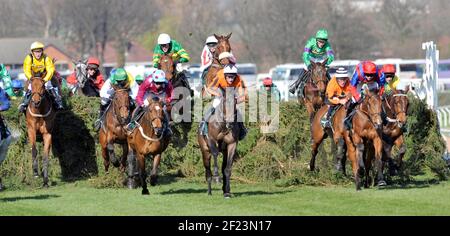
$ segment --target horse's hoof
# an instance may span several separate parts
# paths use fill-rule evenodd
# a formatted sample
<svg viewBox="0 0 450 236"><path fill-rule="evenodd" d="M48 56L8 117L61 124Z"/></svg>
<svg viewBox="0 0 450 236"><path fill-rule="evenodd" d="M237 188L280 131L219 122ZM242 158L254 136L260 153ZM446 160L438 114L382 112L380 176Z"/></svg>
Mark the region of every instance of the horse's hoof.
<svg viewBox="0 0 450 236"><path fill-rule="evenodd" d="M142 195L149 195L149 193L148 189L143 189L142 191Z"/></svg>
<svg viewBox="0 0 450 236"><path fill-rule="evenodd" d="M156 175L151 175L150 180L150 184L151 186L155 186L157 183L158 176Z"/></svg>
<svg viewBox="0 0 450 236"><path fill-rule="evenodd" d="M112 161L113 166L118 168L120 165L120 163L117 159L116 161Z"/></svg>
<svg viewBox="0 0 450 236"><path fill-rule="evenodd" d="M211 191L207 191L208 196L212 196L212 195Z"/></svg>
<svg viewBox="0 0 450 236"><path fill-rule="evenodd" d="M128 178L127 185L128 189L135 189L136 187L135 181L132 179Z"/></svg>
<svg viewBox="0 0 450 236"><path fill-rule="evenodd" d="M43 188L48 189L49 187L48 183L44 183L43 186Z"/></svg>
<svg viewBox="0 0 450 236"><path fill-rule="evenodd" d="M380 180L382 181L379 181L377 185L379 186L377 187L383 187L387 185L387 184L384 180Z"/></svg>
<svg viewBox="0 0 450 236"><path fill-rule="evenodd" d="M232 198L231 193L224 193L224 198L227 199L231 198L231 196Z"/></svg>

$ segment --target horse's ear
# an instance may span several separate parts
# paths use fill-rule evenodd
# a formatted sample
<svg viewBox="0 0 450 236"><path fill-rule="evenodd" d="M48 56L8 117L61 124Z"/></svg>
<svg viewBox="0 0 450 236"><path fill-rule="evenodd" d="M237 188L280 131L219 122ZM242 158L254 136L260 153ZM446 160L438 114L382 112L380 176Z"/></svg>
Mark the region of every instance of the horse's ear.
<svg viewBox="0 0 450 236"><path fill-rule="evenodd" d="M312 60L310 58L310 61L311 65L316 66L316 63Z"/></svg>
<svg viewBox="0 0 450 236"><path fill-rule="evenodd" d="M322 66L326 66L327 60L328 62L328 57L325 57L322 63L321 62Z"/></svg>
<svg viewBox="0 0 450 236"><path fill-rule="evenodd" d="M405 94L408 94L409 90L410 92L411 85L407 86L406 85Z"/></svg>
<svg viewBox="0 0 450 236"><path fill-rule="evenodd" d="M213 34L216 39L219 40L220 40L221 36L218 36L218 35L214 33L215 34Z"/></svg>
<svg viewBox="0 0 450 236"><path fill-rule="evenodd" d="M233 32L229 32L231 33L226 36L225 37L227 40L231 37L232 33Z"/></svg>

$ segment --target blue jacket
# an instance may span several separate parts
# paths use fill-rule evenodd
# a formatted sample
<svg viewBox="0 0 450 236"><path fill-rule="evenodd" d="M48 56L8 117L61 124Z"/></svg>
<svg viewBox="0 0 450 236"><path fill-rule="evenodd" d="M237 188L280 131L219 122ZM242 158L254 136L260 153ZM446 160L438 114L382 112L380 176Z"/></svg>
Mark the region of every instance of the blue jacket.
<svg viewBox="0 0 450 236"><path fill-rule="evenodd" d="M0 89L0 111L4 111L9 109L10 107L10 102L5 92L1 87Z"/></svg>

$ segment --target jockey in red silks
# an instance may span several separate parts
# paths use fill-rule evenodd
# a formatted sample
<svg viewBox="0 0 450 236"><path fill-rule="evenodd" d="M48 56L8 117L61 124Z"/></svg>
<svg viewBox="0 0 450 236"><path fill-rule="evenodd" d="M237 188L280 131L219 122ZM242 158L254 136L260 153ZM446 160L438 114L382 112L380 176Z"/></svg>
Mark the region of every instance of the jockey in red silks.
<svg viewBox="0 0 450 236"><path fill-rule="evenodd" d="M165 73L161 70L157 69L144 80L144 81L139 87L138 96L137 94L136 101L138 105L136 109L133 113L131 120L127 127L128 131L132 131L136 126L136 122L139 118L144 108L149 105L148 96L157 97L164 102L164 112L165 118L164 122L170 135L171 131L169 125L169 116L167 110L171 111L170 110L173 97L173 87L170 81L165 78Z"/></svg>
<svg viewBox="0 0 450 236"><path fill-rule="evenodd" d="M384 87L385 81L384 76L380 76L377 66L371 61L363 61L357 65L353 74L352 78L350 82L351 86L351 90L354 102L358 102L361 98L361 88L363 84L376 84L377 88L369 87L369 89L378 89L381 95L384 91Z"/></svg>
<svg viewBox="0 0 450 236"><path fill-rule="evenodd" d="M348 106L347 110L347 114L345 120L347 127L351 125L347 122L350 122L349 116L356 105L360 102L361 98L361 94L363 85L366 84L370 90L378 90L381 96L384 92L384 88L385 80L383 75L379 72L377 67L375 63L371 61L361 61L356 67L350 82L351 88L352 100L346 105Z"/></svg>

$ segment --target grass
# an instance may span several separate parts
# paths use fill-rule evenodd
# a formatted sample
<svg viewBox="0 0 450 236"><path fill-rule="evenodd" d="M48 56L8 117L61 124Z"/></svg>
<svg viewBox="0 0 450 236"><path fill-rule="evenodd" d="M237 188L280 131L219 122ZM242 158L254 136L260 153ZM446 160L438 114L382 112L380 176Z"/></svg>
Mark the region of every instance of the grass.
<svg viewBox="0 0 450 236"><path fill-rule="evenodd" d="M151 196L142 196L139 189L134 190L106 188L102 189L94 188L86 180L53 186L47 189L9 190L0 193L0 215L37 215L41 216L68 215L161 215L168 216L172 215L193 216L218 215L242 215L246 216L259 215L400 215L450 215L450 202L447 198L450 194L450 182L433 183L426 180L417 180L406 186L392 186L386 189L371 188L356 192L352 186L313 187L309 186L278 187L273 183L242 184L232 180L232 188L233 198L225 200L222 196L221 185L214 185L212 197L206 195L206 184L202 180L190 179L178 179L163 177L160 185L154 187L149 186Z"/></svg>

